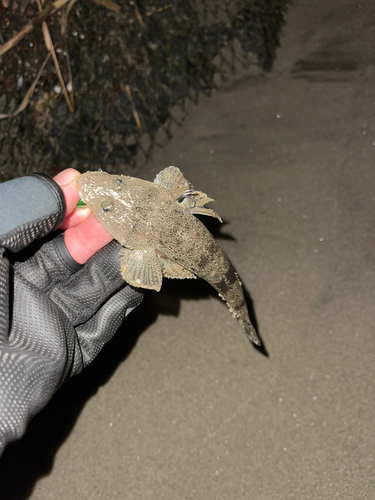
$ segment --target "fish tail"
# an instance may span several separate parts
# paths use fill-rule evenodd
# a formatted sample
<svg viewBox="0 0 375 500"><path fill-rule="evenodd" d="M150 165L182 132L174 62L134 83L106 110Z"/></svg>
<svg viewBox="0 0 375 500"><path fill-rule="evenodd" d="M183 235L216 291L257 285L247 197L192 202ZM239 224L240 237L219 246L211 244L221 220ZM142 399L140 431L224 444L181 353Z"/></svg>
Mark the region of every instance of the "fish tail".
<svg viewBox="0 0 375 500"><path fill-rule="evenodd" d="M252 342L258 346L260 346L261 342L257 334L255 329L250 321L248 322L238 318L238 320L242 328L249 339Z"/></svg>
<svg viewBox="0 0 375 500"><path fill-rule="evenodd" d="M238 321L249 340L260 347L261 343L256 331L249 318L248 311L246 304L245 298L243 294L242 285L235 271L236 280L225 295L219 292L219 296L225 301L234 318Z"/></svg>

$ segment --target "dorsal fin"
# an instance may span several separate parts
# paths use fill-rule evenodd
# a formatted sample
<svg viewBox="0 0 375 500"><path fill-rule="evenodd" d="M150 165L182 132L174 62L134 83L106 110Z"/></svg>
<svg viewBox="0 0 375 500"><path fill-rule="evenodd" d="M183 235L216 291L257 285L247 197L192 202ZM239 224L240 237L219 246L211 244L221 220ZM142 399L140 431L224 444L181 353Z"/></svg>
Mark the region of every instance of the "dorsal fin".
<svg viewBox="0 0 375 500"><path fill-rule="evenodd" d="M189 183L182 173L178 167L170 166L161 171L155 178L154 183L158 184L172 192L173 196L176 200L180 198L185 192L190 189L194 189L191 183Z"/></svg>

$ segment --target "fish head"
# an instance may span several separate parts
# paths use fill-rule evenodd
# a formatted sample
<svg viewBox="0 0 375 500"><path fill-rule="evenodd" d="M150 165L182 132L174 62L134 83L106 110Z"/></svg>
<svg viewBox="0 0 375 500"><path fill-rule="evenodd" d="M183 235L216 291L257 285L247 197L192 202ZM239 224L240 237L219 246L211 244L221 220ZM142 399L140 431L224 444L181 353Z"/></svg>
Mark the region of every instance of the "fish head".
<svg viewBox="0 0 375 500"><path fill-rule="evenodd" d="M125 188L125 176L108 174L104 172L99 171L97 172L87 172L83 174L77 179L76 184L77 191L81 199L93 212L97 214L103 211L108 212L113 211L117 201L121 198L123 199L126 192Z"/></svg>
<svg viewBox="0 0 375 500"><path fill-rule="evenodd" d="M113 182L115 176L99 171L87 172L78 177L76 184L77 191L83 201L88 204L95 199L101 199L112 195L113 189L116 185L120 185L122 182L119 175L119 181Z"/></svg>
<svg viewBox="0 0 375 500"><path fill-rule="evenodd" d="M159 191L165 191L161 187L147 181L123 175L114 175L103 172L86 172L79 177L76 182L77 191L81 199L91 210L95 216L114 237L121 242L121 231L125 234L128 229L137 226L140 228L146 225L152 211L163 206L160 197Z"/></svg>

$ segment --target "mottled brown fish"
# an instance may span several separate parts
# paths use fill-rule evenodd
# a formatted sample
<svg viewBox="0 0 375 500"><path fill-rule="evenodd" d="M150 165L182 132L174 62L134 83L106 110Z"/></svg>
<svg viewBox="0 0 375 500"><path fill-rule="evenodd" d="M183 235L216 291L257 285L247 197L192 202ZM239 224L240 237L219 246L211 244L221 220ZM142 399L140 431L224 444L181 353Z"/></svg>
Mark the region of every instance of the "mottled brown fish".
<svg viewBox="0 0 375 500"><path fill-rule="evenodd" d="M121 273L124 280L133 286L160 291L163 277L183 279L201 277L216 289L251 341L260 346L260 341L250 320L240 280L229 261L208 230L193 214L202 214L222 219L214 211L205 207L206 203L213 201L205 194L195 189L184 177L177 167L168 167L156 176L154 183L124 175L111 175L104 172L87 172L77 179L77 190L81 198L111 235L124 247L121 252Z"/></svg>

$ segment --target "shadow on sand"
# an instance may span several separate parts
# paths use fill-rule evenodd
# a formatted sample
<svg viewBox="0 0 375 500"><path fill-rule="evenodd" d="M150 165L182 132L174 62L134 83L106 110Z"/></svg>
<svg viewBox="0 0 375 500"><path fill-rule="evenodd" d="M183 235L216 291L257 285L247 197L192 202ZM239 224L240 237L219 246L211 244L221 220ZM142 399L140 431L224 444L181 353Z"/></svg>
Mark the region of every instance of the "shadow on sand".
<svg viewBox="0 0 375 500"><path fill-rule="evenodd" d="M69 436L85 404L111 377L119 366L130 354L143 332L156 321L158 314L178 316L181 300L197 300L213 296L220 300L215 290L202 279L195 280L164 280L162 292L158 293L147 293L143 302L124 322L115 336L103 349L92 364L79 375L66 382L44 409L31 421L23 438L7 447L0 460L0 499L5 500L19 500L29 498L38 480L52 471L55 456L59 448ZM250 317L257 330L257 324L250 297L245 288L244 292L248 304ZM263 354L268 356L266 348L253 346Z"/></svg>

